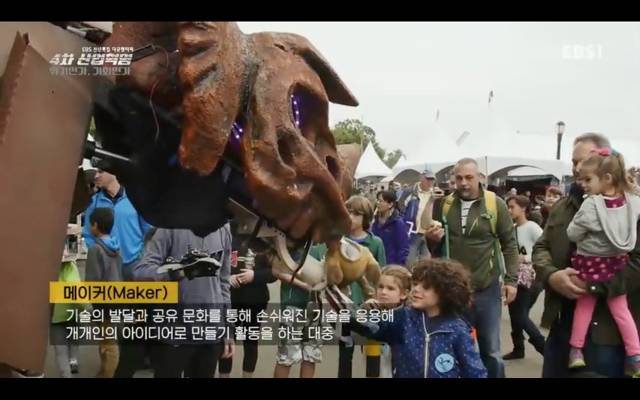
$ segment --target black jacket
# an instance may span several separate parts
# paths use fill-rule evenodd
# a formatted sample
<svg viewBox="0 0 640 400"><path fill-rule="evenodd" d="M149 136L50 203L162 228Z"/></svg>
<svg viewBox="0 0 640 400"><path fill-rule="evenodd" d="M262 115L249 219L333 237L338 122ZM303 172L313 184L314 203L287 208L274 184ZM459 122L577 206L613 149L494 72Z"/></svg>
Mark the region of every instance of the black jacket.
<svg viewBox="0 0 640 400"><path fill-rule="evenodd" d="M271 271L271 266L266 256L262 254L256 255L254 270L254 278L252 282L247 284L242 285L238 288L231 287L231 299L233 308L248 307L259 305L266 305L269 300L269 292L267 284L276 280ZM243 263L237 263L237 266L231 268L231 275L240 274L244 267Z"/></svg>

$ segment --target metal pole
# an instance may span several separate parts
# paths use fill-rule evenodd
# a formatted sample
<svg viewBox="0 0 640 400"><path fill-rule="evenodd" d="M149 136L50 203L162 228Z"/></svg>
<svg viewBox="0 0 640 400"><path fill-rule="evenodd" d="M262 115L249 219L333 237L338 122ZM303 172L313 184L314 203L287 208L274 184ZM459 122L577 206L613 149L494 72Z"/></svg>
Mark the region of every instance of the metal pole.
<svg viewBox="0 0 640 400"><path fill-rule="evenodd" d="M560 161L561 155L561 147L562 137L564 132L565 124L562 120L556 123L557 129L557 148L556 159Z"/></svg>

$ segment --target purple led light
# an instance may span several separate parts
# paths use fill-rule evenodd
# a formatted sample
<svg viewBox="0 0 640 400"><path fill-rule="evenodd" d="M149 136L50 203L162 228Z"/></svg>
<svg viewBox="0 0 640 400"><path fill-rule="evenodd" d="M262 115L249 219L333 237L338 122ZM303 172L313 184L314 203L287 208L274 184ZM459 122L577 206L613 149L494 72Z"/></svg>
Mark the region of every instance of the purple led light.
<svg viewBox="0 0 640 400"><path fill-rule="evenodd" d="M229 145L232 150L237 153L240 151L240 145L242 138L243 134L243 130L241 126L236 122L234 122L231 129L231 134L229 138Z"/></svg>
<svg viewBox="0 0 640 400"><path fill-rule="evenodd" d="M294 115L294 122L299 129L301 125L300 110L299 102L298 97L292 94L291 97L291 105L292 111Z"/></svg>

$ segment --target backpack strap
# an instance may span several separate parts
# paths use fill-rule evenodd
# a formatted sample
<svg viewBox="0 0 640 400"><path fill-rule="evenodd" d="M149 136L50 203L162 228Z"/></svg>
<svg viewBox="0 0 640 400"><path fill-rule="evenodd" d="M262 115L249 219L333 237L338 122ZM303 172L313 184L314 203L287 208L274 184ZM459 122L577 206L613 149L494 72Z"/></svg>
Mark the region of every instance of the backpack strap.
<svg viewBox="0 0 640 400"><path fill-rule="evenodd" d="M490 221L492 234L497 237L497 219L498 217L496 193L486 190L484 192L485 205L487 213L489 214L491 218Z"/></svg>
<svg viewBox="0 0 640 400"><path fill-rule="evenodd" d="M452 192L452 194L450 194L443 200L442 205L441 217L443 222L443 227L445 231L445 238L444 236L445 243L444 254L441 255L443 259L450 259L449 236L449 231L448 220L447 216L454 201L454 197Z"/></svg>
<svg viewBox="0 0 640 400"><path fill-rule="evenodd" d="M496 193L486 190L485 189L484 194L486 212L489 214L492 234L494 236L493 255L493 265L499 269L501 281L503 280L506 273L506 268L503 255L502 254L502 248L497 233L497 222L498 218Z"/></svg>
<svg viewBox="0 0 640 400"><path fill-rule="evenodd" d="M450 209L454 201L454 197L453 194L449 194L444 200L443 202L442 209L442 214L443 220L447 216Z"/></svg>

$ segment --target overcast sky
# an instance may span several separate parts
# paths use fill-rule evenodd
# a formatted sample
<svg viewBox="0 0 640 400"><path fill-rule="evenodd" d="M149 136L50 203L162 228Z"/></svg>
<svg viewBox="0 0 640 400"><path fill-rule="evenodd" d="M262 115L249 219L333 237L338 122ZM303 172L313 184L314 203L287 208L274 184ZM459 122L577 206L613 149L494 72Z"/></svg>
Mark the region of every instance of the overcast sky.
<svg viewBox="0 0 640 400"><path fill-rule="evenodd" d="M528 147L532 138L540 137L544 145L532 150L531 156L554 157L555 123L560 120L565 121L567 139L585 131L599 131L619 140L618 146L640 146L640 23L459 23L437 22L427 23L357 22L240 22L243 32L277 31L298 33L308 38L323 54L360 101L360 107L354 108L332 105L330 117L331 124L346 118L361 118L376 131L380 142L387 148L401 148L412 160L423 153L425 140L438 131L453 141L464 131L471 132L469 144L487 137L487 131L502 147L506 138L510 147L520 143ZM487 105L490 90L494 92L492 106ZM568 144L563 151L563 158L568 156ZM441 110L439 120L435 123L437 110Z"/></svg>

